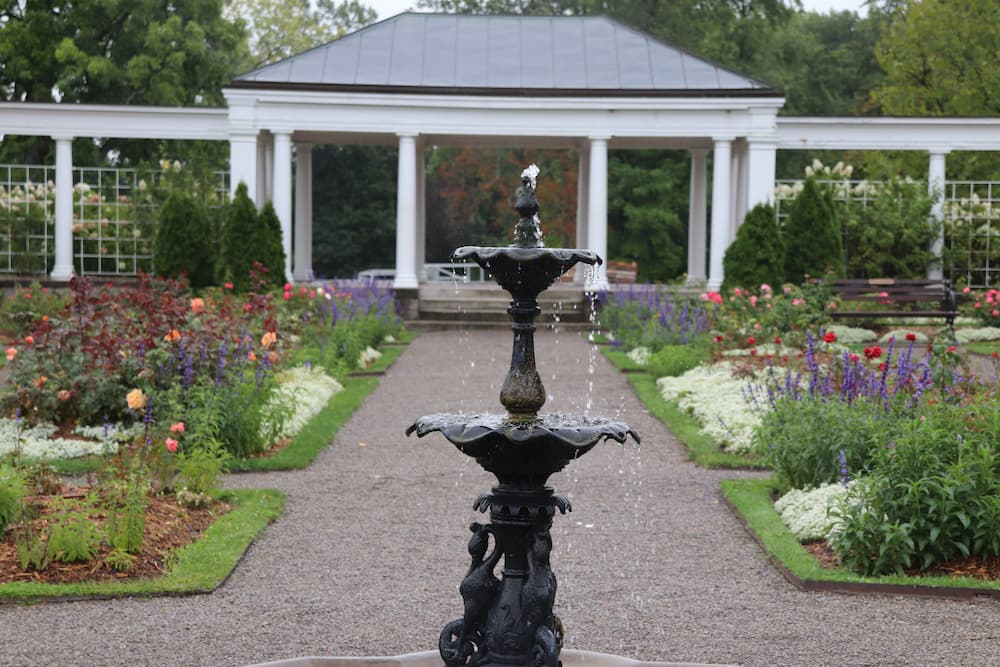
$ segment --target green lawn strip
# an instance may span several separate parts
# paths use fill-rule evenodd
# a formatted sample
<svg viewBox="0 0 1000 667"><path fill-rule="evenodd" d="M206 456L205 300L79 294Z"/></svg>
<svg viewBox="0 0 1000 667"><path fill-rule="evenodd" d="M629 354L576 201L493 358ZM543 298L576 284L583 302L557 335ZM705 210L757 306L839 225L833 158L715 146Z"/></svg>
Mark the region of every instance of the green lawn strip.
<svg viewBox="0 0 1000 667"><path fill-rule="evenodd" d="M70 599L191 594L212 592L226 580L242 558L246 550L265 528L282 514L286 496L278 491L267 489L242 489L225 491L220 498L234 505L234 509L218 518L197 541L176 552L173 565L164 576L152 579L120 580L66 584L54 584L35 582L16 582L0 584L0 602L27 602L47 599L64 600Z"/></svg>
<svg viewBox="0 0 1000 667"><path fill-rule="evenodd" d="M646 373L634 373L627 376L638 397L655 417L665 424L672 433L687 447L690 460L700 466L710 468L745 469L764 469L763 463L752 457L723 451L719 445L702 431L698 420L684 412L676 403L664 400L659 391L654 378Z"/></svg>
<svg viewBox="0 0 1000 667"><path fill-rule="evenodd" d="M636 372L646 372L645 367L639 365L635 361L628 357L627 352L620 348L605 346L600 347L601 353L617 368L622 371L627 373Z"/></svg>
<svg viewBox="0 0 1000 667"><path fill-rule="evenodd" d="M307 467L332 440L337 431L342 427L379 383L378 379L374 377L348 378L340 380L344 389L332 397L326 407L310 421L292 440L286 447L273 456L235 460L230 463L230 472L263 471L301 469Z"/></svg>
<svg viewBox="0 0 1000 667"><path fill-rule="evenodd" d="M385 346L390 346L407 345L417 338L421 334L418 331L406 330L399 335L395 337L395 341L392 343L384 343Z"/></svg>
<svg viewBox="0 0 1000 667"><path fill-rule="evenodd" d="M730 507L743 521L751 534L771 560L794 585L805 590L862 593L943 595L967 598L981 596L1000 598L1000 583L968 578L891 576L865 577L843 569L828 569L821 567L785 526L773 505L772 498L776 486L771 479L739 479L721 481L723 496Z"/></svg>
<svg viewBox="0 0 1000 667"><path fill-rule="evenodd" d="M372 365L365 369L356 371L350 374L351 376L382 375L396 360L406 350L406 346L390 346L381 348L381 356L374 361Z"/></svg>
<svg viewBox="0 0 1000 667"><path fill-rule="evenodd" d="M981 341L968 343L963 346L967 351L986 356L992 356L996 351L1000 351L1000 341Z"/></svg>

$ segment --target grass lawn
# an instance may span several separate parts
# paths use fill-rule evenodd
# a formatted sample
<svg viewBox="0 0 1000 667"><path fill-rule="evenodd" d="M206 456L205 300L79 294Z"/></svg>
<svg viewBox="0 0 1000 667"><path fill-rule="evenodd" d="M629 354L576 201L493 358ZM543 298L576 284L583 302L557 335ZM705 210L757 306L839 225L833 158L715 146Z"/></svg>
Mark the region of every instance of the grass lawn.
<svg viewBox="0 0 1000 667"><path fill-rule="evenodd" d="M0 602L27 602L44 599L69 599L93 597L145 596L205 593L213 591L227 579L249 546L266 527L280 516L284 509L285 497L283 493L273 490L233 490L224 492L220 498L234 505L234 509L214 522L197 541L176 552L174 562L167 573L155 579L122 580L65 584L54 584L35 582L16 582L0 584Z"/></svg>
<svg viewBox="0 0 1000 667"><path fill-rule="evenodd" d="M772 504L772 495L776 487L770 479L743 479L739 480L722 480L721 485L724 498L737 515L743 520L749 531L770 559L794 585L805 590L862 593L941 595L960 597L977 597L988 596L1000 600L1000 582L968 578L891 576L865 577L845 570L823 568L805 549L785 526Z"/></svg>

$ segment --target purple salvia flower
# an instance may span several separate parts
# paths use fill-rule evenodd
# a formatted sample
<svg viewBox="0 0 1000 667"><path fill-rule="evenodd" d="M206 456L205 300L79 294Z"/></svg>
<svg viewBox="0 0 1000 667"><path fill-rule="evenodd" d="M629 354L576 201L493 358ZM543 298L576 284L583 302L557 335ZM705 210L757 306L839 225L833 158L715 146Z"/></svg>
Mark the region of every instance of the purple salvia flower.
<svg viewBox="0 0 1000 667"><path fill-rule="evenodd" d="M840 477L841 484L846 488L850 485L850 476L848 466L847 458L845 450L841 449L838 454L838 458Z"/></svg>

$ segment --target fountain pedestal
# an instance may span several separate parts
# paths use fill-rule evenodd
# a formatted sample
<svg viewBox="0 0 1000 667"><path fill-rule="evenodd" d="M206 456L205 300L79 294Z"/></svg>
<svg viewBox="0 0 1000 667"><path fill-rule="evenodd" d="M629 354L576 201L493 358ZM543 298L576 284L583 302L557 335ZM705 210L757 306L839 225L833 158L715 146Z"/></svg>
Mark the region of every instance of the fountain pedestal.
<svg viewBox="0 0 1000 667"><path fill-rule="evenodd" d="M472 523L469 547L471 564L459 587L464 603L464 615L444 626L439 639L440 656L448 667L559 667L564 629L553 611L558 582L550 566L552 520L556 511L569 512L571 504L546 485L549 476L591 449L600 440L610 438L623 442L630 435L638 442L638 436L624 423L603 419L538 414L547 396L536 367L534 344L535 319L540 313L537 296L577 263L598 264L603 260L588 250L548 249L542 246L534 189L535 165L524 172L516 207L521 216L515 227L516 244L508 247L460 247L452 255L453 260L474 260L513 297L507 312L512 317L513 343L510 367L500 392L500 403L508 410L506 415L461 415L441 414L422 417L406 431L421 436L437 431L498 478L498 485L475 501L475 510L490 512L490 524ZM502 557L502 579L494 573Z"/></svg>

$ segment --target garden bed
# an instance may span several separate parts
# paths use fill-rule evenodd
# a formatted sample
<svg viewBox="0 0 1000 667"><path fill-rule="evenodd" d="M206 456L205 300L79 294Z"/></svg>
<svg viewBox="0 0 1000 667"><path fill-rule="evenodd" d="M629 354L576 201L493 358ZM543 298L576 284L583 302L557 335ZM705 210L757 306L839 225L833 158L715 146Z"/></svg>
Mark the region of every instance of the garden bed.
<svg viewBox="0 0 1000 667"><path fill-rule="evenodd" d="M978 599L987 598L1000 601L1000 579L995 577L1000 570L1000 560L992 558L988 564L978 559L949 562L926 574L865 577L834 566L832 560L820 549L801 544L783 523L773 504L772 498L777 489L773 481L766 479L746 479L742 480L723 480L721 484L723 499L772 563L788 581L801 590L807 591L858 594L910 595L964 599Z"/></svg>

